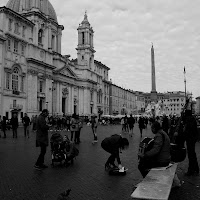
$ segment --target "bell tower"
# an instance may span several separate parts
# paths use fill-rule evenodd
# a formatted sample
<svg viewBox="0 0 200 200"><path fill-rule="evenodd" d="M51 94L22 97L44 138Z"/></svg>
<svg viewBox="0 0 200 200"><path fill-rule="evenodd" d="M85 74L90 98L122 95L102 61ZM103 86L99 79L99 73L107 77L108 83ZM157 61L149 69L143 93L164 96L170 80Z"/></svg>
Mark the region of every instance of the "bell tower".
<svg viewBox="0 0 200 200"><path fill-rule="evenodd" d="M94 64L94 53L96 52L94 49L93 44L93 40L94 32L89 22L87 17L87 13L85 11L84 19L79 26L77 30L78 30L78 45L76 49L77 51L77 63L79 67L90 70L93 68Z"/></svg>

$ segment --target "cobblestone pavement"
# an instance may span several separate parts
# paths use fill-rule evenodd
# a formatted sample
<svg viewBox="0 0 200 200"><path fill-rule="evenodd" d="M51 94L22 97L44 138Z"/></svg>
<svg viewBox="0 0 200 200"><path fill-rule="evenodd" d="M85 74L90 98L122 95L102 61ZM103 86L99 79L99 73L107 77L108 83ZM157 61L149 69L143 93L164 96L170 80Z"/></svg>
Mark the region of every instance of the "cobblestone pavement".
<svg viewBox="0 0 200 200"><path fill-rule="evenodd" d="M50 168L41 171L34 169L34 164L39 154L39 149L35 147L35 132L30 133L30 138L24 138L22 127L19 131L19 137L13 140L11 131L8 131L6 139L0 138L0 200L56 200L59 194L67 189L71 188L70 199L79 200L129 200L133 190L133 186L142 180L142 177L137 168L137 158L138 146L140 139L138 125L136 124L133 137L129 137L127 133L122 134L123 136L128 138L131 146L119 156L121 156L122 164L129 169L126 176L109 176L104 169L104 164L108 156L107 152L104 152L100 145L101 141L107 136L112 134L121 132L121 125L105 126L98 126L98 143L93 145L91 142L93 138L91 128L87 126L84 126L81 133L81 142L78 146L80 153L73 165L68 166L67 168L58 166L53 168L50 166L51 160L50 147L48 147L45 159ZM200 177L191 177L187 178L182 175L187 168L187 159L178 166L178 175L184 182L183 186L176 190L172 190L170 196L170 200L195 200L200 198L200 192L199 188L200 184ZM196 148L199 162L200 164L200 143L198 143ZM148 129L144 131L144 136L153 136L150 132L150 126ZM70 135L70 132L62 132L62 134L66 134Z"/></svg>

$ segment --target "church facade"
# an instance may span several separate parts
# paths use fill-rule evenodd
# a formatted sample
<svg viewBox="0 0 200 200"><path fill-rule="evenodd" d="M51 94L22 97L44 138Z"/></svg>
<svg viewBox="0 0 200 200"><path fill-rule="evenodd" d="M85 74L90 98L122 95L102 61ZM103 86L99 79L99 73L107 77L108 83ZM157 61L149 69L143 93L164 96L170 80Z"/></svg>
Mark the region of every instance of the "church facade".
<svg viewBox="0 0 200 200"><path fill-rule="evenodd" d="M39 0L9 0L6 7L0 7L0 22L0 108L0 116L6 116L9 120L14 112L20 120L26 112L30 116L39 114L43 108L47 108L51 114L61 115L66 114L70 115L74 113L81 115L88 115L100 113L109 114L109 89L111 83L108 78L109 67L94 59L95 49L94 51L93 40L94 32L88 21L86 12L83 20L78 28L78 32L77 59L71 61L68 55L62 55L61 50L62 33L64 27L58 24L57 17L54 8L48 0L41 1Z"/></svg>

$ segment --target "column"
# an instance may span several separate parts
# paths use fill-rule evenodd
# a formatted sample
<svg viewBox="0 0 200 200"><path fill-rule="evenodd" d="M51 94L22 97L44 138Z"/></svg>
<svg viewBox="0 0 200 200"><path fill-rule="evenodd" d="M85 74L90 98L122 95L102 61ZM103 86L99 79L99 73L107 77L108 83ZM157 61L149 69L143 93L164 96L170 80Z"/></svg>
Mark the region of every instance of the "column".
<svg viewBox="0 0 200 200"><path fill-rule="evenodd" d="M62 34L60 33L58 33L57 38L57 52L61 54L61 38Z"/></svg>
<svg viewBox="0 0 200 200"><path fill-rule="evenodd" d="M71 98L71 111L73 115L74 111L74 86L72 86L71 89L71 95L72 93Z"/></svg>
<svg viewBox="0 0 200 200"><path fill-rule="evenodd" d="M52 35L51 26L49 23L48 30L48 49L51 50L52 50L52 43L51 45Z"/></svg>
<svg viewBox="0 0 200 200"><path fill-rule="evenodd" d="M78 30L78 45L81 44L81 34Z"/></svg>
<svg viewBox="0 0 200 200"><path fill-rule="evenodd" d="M5 23L0 23L0 33L2 36L3 32L4 26L3 28L4 24ZM3 22L4 20L3 21L4 17L4 13L0 13L0 22Z"/></svg>
<svg viewBox="0 0 200 200"><path fill-rule="evenodd" d="M83 103L84 107L84 114L87 115L91 112L90 111L89 109L90 109L88 105L90 105L90 96L88 95L89 93L87 88L84 88L84 100L83 101L84 105Z"/></svg>
<svg viewBox="0 0 200 200"><path fill-rule="evenodd" d="M53 36L55 37L54 40L54 49L52 50L57 51L57 35Z"/></svg>
<svg viewBox="0 0 200 200"><path fill-rule="evenodd" d="M59 114L63 113L62 112L62 85L60 82L59 87Z"/></svg>
<svg viewBox="0 0 200 200"><path fill-rule="evenodd" d="M93 34L91 34L91 45L93 48Z"/></svg>

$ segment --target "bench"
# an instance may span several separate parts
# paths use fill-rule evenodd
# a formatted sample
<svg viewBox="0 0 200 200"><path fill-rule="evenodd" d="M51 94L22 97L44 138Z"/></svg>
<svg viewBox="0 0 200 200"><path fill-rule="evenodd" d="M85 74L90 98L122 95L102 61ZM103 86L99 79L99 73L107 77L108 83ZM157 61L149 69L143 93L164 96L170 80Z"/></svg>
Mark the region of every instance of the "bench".
<svg viewBox="0 0 200 200"><path fill-rule="evenodd" d="M135 199L140 199L159 200L168 200L172 185L173 181L176 171L178 163L174 163L174 164L167 166L169 167L161 168L154 168L150 170L150 171L142 181L137 186L137 187L131 195L132 198Z"/></svg>

